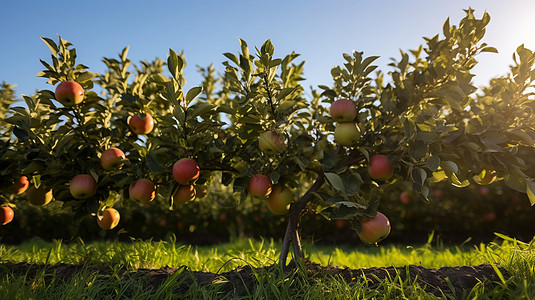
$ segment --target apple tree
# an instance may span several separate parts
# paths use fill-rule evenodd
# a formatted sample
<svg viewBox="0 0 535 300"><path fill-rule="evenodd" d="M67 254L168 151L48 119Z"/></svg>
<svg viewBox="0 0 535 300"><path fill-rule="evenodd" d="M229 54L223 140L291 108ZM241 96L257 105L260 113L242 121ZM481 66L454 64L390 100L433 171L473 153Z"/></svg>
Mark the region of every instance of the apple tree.
<svg viewBox="0 0 535 300"><path fill-rule="evenodd" d="M477 54L497 51L482 41L490 17L486 12L479 20L470 8L457 26L444 22L442 35L426 38L424 45L407 52L401 51L401 59L391 62L392 71L384 74L373 64L377 57L358 52L343 55L344 64L331 69L333 82L307 94L301 83L304 78L304 64L295 52L278 59L270 39L253 51L241 38L239 53L225 53L224 74L218 75L213 66L198 68L204 78L201 85L185 91L185 56L170 49L166 60L143 61L136 65L127 58L128 48L123 49L118 58L103 58L107 70L102 74L93 73L84 65L76 63L76 49L60 37L58 43L43 37L52 54L51 63L41 60L46 70L38 73L57 89L40 91L34 96L22 96L28 108L14 107L8 121L16 138L17 170L32 180L28 196L31 203L42 203L46 193L51 190L55 199L82 216L88 212L102 223L105 216L116 215L108 224L117 224L119 214L107 209L127 209L133 205L161 204L176 210L196 199L237 207L242 201L262 201L272 213L288 217L279 261L284 266L291 246L296 258L302 257L299 233L300 217L307 212L320 214L331 220L348 220L363 242L374 244L388 235L390 228L388 218L378 211L380 197L387 185L406 180L423 201L427 201L432 184L446 179L456 186L505 180L508 186L527 195L533 205L535 200L533 179L523 172L527 165L515 155L520 147L532 147L535 138L533 108L534 53L522 46L517 49L509 75L492 80L489 87L478 90L472 83ZM83 96L80 104L59 85L72 81L82 86ZM72 95L81 90L70 82Z"/></svg>

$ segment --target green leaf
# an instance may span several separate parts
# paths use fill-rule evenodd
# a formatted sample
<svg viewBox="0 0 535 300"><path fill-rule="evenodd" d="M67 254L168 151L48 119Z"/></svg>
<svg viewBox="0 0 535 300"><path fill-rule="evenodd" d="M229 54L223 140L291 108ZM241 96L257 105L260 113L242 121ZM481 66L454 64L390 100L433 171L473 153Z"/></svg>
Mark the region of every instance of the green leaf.
<svg viewBox="0 0 535 300"><path fill-rule="evenodd" d="M234 54L230 53L224 53L223 55L229 59L237 65L239 65L239 63L238 59Z"/></svg>
<svg viewBox="0 0 535 300"><path fill-rule="evenodd" d="M345 192L345 189L344 184L342 179L338 174L334 173L325 173L325 176L331 185L336 189L340 191Z"/></svg>
<svg viewBox="0 0 535 300"><path fill-rule="evenodd" d="M249 51L248 46L246 42L240 38L239 37L240 45L242 52L243 56L247 58L248 60L249 58Z"/></svg>
<svg viewBox="0 0 535 300"><path fill-rule="evenodd" d="M416 160L419 160L423 158L426 154L428 149L427 148L427 144L421 140L417 140L409 145L409 155Z"/></svg>
<svg viewBox="0 0 535 300"><path fill-rule="evenodd" d="M96 77L96 74L91 72L84 72L80 74L79 74L77 78L74 80L77 81L78 83L82 83L84 82L92 79Z"/></svg>
<svg viewBox="0 0 535 300"><path fill-rule="evenodd" d="M418 185L423 186L427 178L427 174L424 169L420 168L416 168L414 169L413 169L411 174L414 182L420 184Z"/></svg>
<svg viewBox="0 0 535 300"><path fill-rule="evenodd" d="M264 42L264 43L261 47L261 53L263 54L267 54L270 56L272 56L274 52L274 47L270 40L269 39Z"/></svg>
<svg viewBox="0 0 535 300"><path fill-rule="evenodd" d="M211 104L205 103L199 103L197 104L196 104L192 113L191 114L192 117L202 116L207 112L211 110L217 106Z"/></svg>
<svg viewBox="0 0 535 300"><path fill-rule="evenodd" d="M150 76L150 80L157 83L161 84L165 84L165 83L170 81L169 78L160 73L156 73L158 74L153 74Z"/></svg>
<svg viewBox="0 0 535 300"><path fill-rule="evenodd" d="M239 56L239 61L240 61L239 65L246 75L247 76L249 76L251 72L251 67L249 59L246 58L242 55Z"/></svg>
<svg viewBox="0 0 535 300"><path fill-rule="evenodd" d="M432 155L427 160L427 167L432 171L437 171L439 166L440 166L440 159L438 156Z"/></svg>
<svg viewBox="0 0 535 300"><path fill-rule="evenodd" d="M470 183L468 180L460 181L455 173L447 172L446 173L454 186L459 187L465 187L470 185Z"/></svg>
<svg viewBox="0 0 535 300"><path fill-rule="evenodd" d="M127 60L127 55L129 50L129 46L125 46L127 47L123 48L123 50L120 56L122 61L123 61L123 62Z"/></svg>
<svg viewBox="0 0 535 300"><path fill-rule="evenodd" d="M514 190L518 191L522 193L526 192L527 188L528 188L524 176L516 172L513 172L508 174L504 177L506 185L510 188Z"/></svg>
<svg viewBox="0 0 535 300"><path fill-rule="evenodd" d="M454 173L458 173L459 170L457 165L455 162L451 161L442 161L440 164L441 167L446 171L448 171Z"/></svg>
<svg viewBox="0 0 535 300"><path fill-rule="evenodd" d="M487 47L486 47L480 50L481 53L486 52L495 53L499 53L497 49L494 47L489 47L491 46Z"/></svg>
<svg viewBox="0 0 535 300"><path fill-rule="evenodd" d="M183 62L182 58L175 53L172 49L169 49L169 56L167 61L168 65L168 68L173 77L177 80L179 80L180 76L180 72L183 66Z"/></svg>
<svg viewBox="0 0 535 300"><path fill-rule="evenodd" d="M427 144L431 143L435 138L436 135L435 132L425 131L419 131L416 135L415 140L417 140L422 141Z"/></svg>
<svg viewBox="0 0 535 300"><path fill-rule="evenodd" d="M59 50L57 44L52 40L48 38L41 37L41 38L47 45L51 51L53 56L57 56L57 54Z"/></svg>
<svg viewBox="0 0 535 300"><path fill-rule="evenodd" d="M530 135L518 129L519 130L514 130L508 133L510 134L524 142L526 145L531 146L535 144L535 142Z"/></svg>
<svg viewBox="0 0 535 300"><path fill-rule="evenodd" d="M49 71L56 72L56 69L52 66L46 62L40 59L40 61Z"/></svg>
<svg viewBox="0 0 535 300"><path fill-rule="evenodd" d="M296 88L284 88L276 95L276 99L279 101L287 96L292 93L295 89Z"/></svg>
<svg viewBox="0 0 535 300"><path fill-rule="evenodd" d="M361 184L361 179L354 174L350 173L348 174L343 174L340 176L343 182L343 185L345 189L345 193L349 195L355 194L359 192Z"/></svg>
<svg viewBox="0 0 535 300"><path fill-rule="evenodd" d="M403 124L406 136L410 138L411 137L417 133L417 128L415 124L412 120L408 119L405 119L404 124Z"/></svg>
<svg viewBox="0 0 535 300"><path fill-rule="evenodd" d="M189 103L197 97L202 91L202 87L193 87L187 92L186 97L186 104L189 105Z"/></svg>
<svg viewBox="0 0 535 300"><path fill-rule="evenodd" d="M443 25L443 33L446 38L449 38L450 36L450 29L449 18L447 18Z"/></svg>
<svg viewBox="0 0 535 300"><path fill-rule="evenodd" d="M185 113L183 109L180 105L178 105L174 107L173 114L176 119L177 119L180 124L185 124Z"/></svg>
<svg viewBox="0 0 535 300"><path fill-rule="evenodd" d="M161 161L161 159L159 159L154 151L148 153L150 154L146 156L146 162L147 166L151 172L155 173L159 173L167 171L166 170L166 168L160 165L159 161Z"/></svg>
<svg viewBox="0 0 535 300"><path fill-rule="evenodd" d="M339 201L332 207L326 209L321 213L332 219L336 220L339 219L350 219L362 215L362 213L366 208L366 207L357 203L349 201Z"/></svg>
<svg viewBox="0 0 535 300"><path fill-rule="evenodd" d="M379 56L372 56L365 58L362 62L359 68L359 73L361 72L368 67L368 65L379 58ZM372 72L375 68L371 68Z"/></svg>
<svg viewBox="0 0 535 300"><path fill-rule="evenodd" d="M30 136L29 135L25 130L21 129L17 126L16 125L13 129L13 133L19 140L24 141L24 142L29 140Z"/></svg>
<svg viewBox="0 0 535 300"><path fill-rule="evenodd" d="M290 100L288 101L284 101L279 104L278 109L281 111L283 111L296 105L298 103L295 101Z"/></svg>
<svg viewBox="0 0 535 300"><path fill-rule="evenodd" d="M226 113L229 114L234 115L236 112L233 108L228 105L224 104L222 104L216 109L220 112Z"/></svg>
<svg viewBox="0 0 535 300"><path fill-rule="evenodd" d="M526 192L532 206L535 205L535 182L534 182L530 180L526 180Z"/></svg>

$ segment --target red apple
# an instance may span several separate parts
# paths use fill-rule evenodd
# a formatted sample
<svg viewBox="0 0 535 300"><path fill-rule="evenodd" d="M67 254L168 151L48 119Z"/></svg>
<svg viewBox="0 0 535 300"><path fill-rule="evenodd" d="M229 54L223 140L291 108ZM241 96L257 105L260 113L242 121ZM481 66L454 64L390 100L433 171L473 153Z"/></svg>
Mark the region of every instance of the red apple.
<svg viewBox="0 0 535 300"><path fill-rule="evenodd" d="M196 191L193 185L181 185L177 190L173 196L174 203L178 205L183 205L188 202L194 200L196 196Z"/></svg>
<svg viewBox="0 0 535 300"><path fill-rule="evenodd" d="M401 193L399 199L400 197L400 202L407 205L408 204L412 201L412 198L409 192L405 191Z"/></svg>
<svg viewBox="0 0 535 300"><path fill-rule="evenodd" d="M109 230L115 228L118 224L120 220L120 215L118 211L116 209L112 208L106 208L104 211L102 216L97 216L97 223L99 227L105 230Z"/></svg>
<svg viewBox="0 0 535 300"><path fill-rule="evenodd" d="M360 130L356 123L349 122L347 123L341 123L337 124L334 133L334 138L337 143L344 146L351 146L357 143L360 139Z"/></svg>
<svg viewBox="0 0 535 300"><path fill-rule="evenodd" d="M496 214L493 212L489 212L487 213L483 216L483 220L486 222L492 222L496 220Z"/></svg>
<svg viewBox="0 0 535 300"><path fill-rule="evenodd" d="M270 211L274 214L278 215L282 215L288 213L291 204L294 196L292 192L287 188L283 187L279 185L275 185L272 189L272 192L266 200L267 205Z"/></svg>
<svg viewBox="0 0 535 300"><path fill-rule="evenodd" d="M442 197L443 195L443 190L438 188L439 189L433 189L432 194L435 197Z"/></svg>
<svg viewBox="0 0 535 300"><path fill-rule="evenodd" d="M260 134L259 141L259 147L261 151L267 154L271 155L278 154L286 148L285 140L284 136L274 131L267 131Z"/></svg>
<svg viewBox="0 0 535 300"><path fill-rule="evenodd" d="M381 180L387 180L392 177L394 173L394 169L388 160L388 157L384 155L374 155L370 161L369 170L369 174L371 178Z"/></svg>
<svg viewBox="0 0 535 300"><path fill-rule="evenodd" d="M91 197L95 195L97 191L97 184L95 180L92 175L86 174L78 174L71 180L69 188L72 196L77 199L86 199Z"/></svg>
<svg viewBox="0 0 535 300"><path fill-rule="evenodd" d="M63 105L67 107L71 107L81 103L84 98L84 90L82 86L78 83L73 81L67 81L59 83L55 90L55 96L56 100L60 102Z"/></svg>
<svg viewBox="0 0 535 300"><path fill-rule="evenodd" d="M188 158L184 158L177 161L173 166L173 176L176 181L182 185L187 185L193 183L199 177L200 173L200 167L194 159Z"/></svg>
<svg viewBox="0 0 535 300"><path fill-rule="evenodd" d="M147 134L151 132L153 130L154 126L154 121L151 115L147 113L138 113L130 118L128 122L129 128L136 134Z"/></svg>
<svg viewBox="0 0 535 300"><path fill-rule="evenodd" d="M46 205L51 202L52 198L53 198L53 194L51 189L47 190L42 184L38 189L34 186L29 187L26 196L31 205L42 206Z"/></svg>
<svg viewBox="0 0 535 300"><path fill-rule="evenodd" d="M9 223L13 220L14 216L14 212L12 208L8 206L4 206L0 207L0 225L5 225Z"/></svg>
<svg viewBox="0 0 535 300"><path fill-rule="evenodd" d="M383 213L377 212L377 214L374 218L366 220L361 222L362 230L358 235L362 242L366 244L373 245L387 237L390 233L391 227L390 223L388 219Z"/></svg>
<svg viewBox="0 0 535 300"><path fill-rule="evenodd" d="M339 122L352 122L357 116L357 109L353 101L346 99L340 99L335 101L331 104L330 111L331 116L334 121Z"/></svg>
<svg viewBox="0 0 535 300"><path fill-rule="evenodd" d="M103 151L100 159L102 168L109 171L114 170L120 169L124 164L124 160L126 159L125 155L123 151L117 148L113 147Z"/></svg>
<svg viewBox="0 0 535 300"><path fill-rule="evenodd" d="M129 192L130 198L143 204L147 204L151 202L155 198L156 192L156 188L152 181L147 179L143 178L136 181L130 185Z"/></svg>
<svg viewBox="0 0 535 300"><path fill-rule="evenodd" d="M248 186L248 191L251 195L262 198L265 198L269 196L272 190L272 183L269 177L266 176L261 174L255 174L250 180Z"/></svg>
<svg viewBox="0 0 535 300"><path fill-rule="evenodd" d="M484 196L485 197L489 195L490 193L490 189L487 187L480 187L479 191L480 195Z"/></svg>
<svg viewBox="0 0 535 300"><path fill-rule="evenodd" d="M338 229L342 229L346 227L347 223L347 222L348 221L339 219L337 220L336 221L336 226Z"/></svg>
<svg viewBox="0 0 535 300"><path fill-rule="evenodd" d="M28 188L29 184L28 178L26 176L22 176L16 180L13 184L10 189L11 193L16 194L18 195L23 193Z"/></svg>

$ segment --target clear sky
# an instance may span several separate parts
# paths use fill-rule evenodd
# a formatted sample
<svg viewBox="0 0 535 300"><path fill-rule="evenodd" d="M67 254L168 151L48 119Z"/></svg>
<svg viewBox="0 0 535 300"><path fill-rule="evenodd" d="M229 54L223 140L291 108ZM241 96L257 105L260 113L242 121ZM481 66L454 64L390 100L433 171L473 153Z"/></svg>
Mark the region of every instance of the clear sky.
<svg viewBox="0 0 535 300"><path fill-rule="evenodd" d="M135 63L141 60L165 59L169 48L179 51L184 50L188 64L186 70L187 88L199 84L200 78L196 71L196 65L205 66L213 63L218 71L223 71L224 52L236 53L239 49L238 37L244 39L250 47L259 46L267 39L271 39L275 47L275 55L280 58L294 50L301 55L301 60L305 60L305 85L315 87L319 84L331 85L330 68L343 63L342 53L350 53L354 50L363 51L366 56L377 55L381 57L377 62L382 70L387 71L390 58L399 58L399 49L406 50L413 49L424 42L423 37L430 37L442 32L442 24L449 16L451 24L457 24L464 15L463 9L472 7L479 19L486 10L492 17L487 29L486 42L500 50L499 54L486 53L479 57L480 65L475 69L477 85L485 85L491 77L505 73L512 62L512 52L522 43L535 51L535 1L531 0L365 0L339 0L321 1L311 0L231 1L169 1L111 0L105 1L7 0L0 3L0 26L2 34L0 45L0 80L17 85L17 94L32 94L37 89L54 89L35 75L43 68L38 59L51 62L49 48L40 39L41 35L56 40L58 35L74 44L77 49L79 63L83 63L96 73L104 71L103 57L115 57L126 45L130 46L129 58Z"/></svg>

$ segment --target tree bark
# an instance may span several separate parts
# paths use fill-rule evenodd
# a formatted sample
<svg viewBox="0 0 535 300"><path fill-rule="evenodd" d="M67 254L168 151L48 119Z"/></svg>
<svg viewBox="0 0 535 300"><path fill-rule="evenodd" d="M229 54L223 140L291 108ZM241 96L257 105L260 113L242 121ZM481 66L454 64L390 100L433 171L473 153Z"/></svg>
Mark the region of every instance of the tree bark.
<svg viewBox="0 0 535 300"><path fill-rule="evenodd" d="M317 191L322 186L325 181L324 175L320 174L313 185L309 189L300 199L291 205L290 210L288 223L282 245L281 252L279 259L279 263L282 267L286 267L287 257L292 243L295 259L302 259L302 252L301 243L298 231L298 227L302 211L303 211L306 206L313 198L313 193Z"/></svg>

